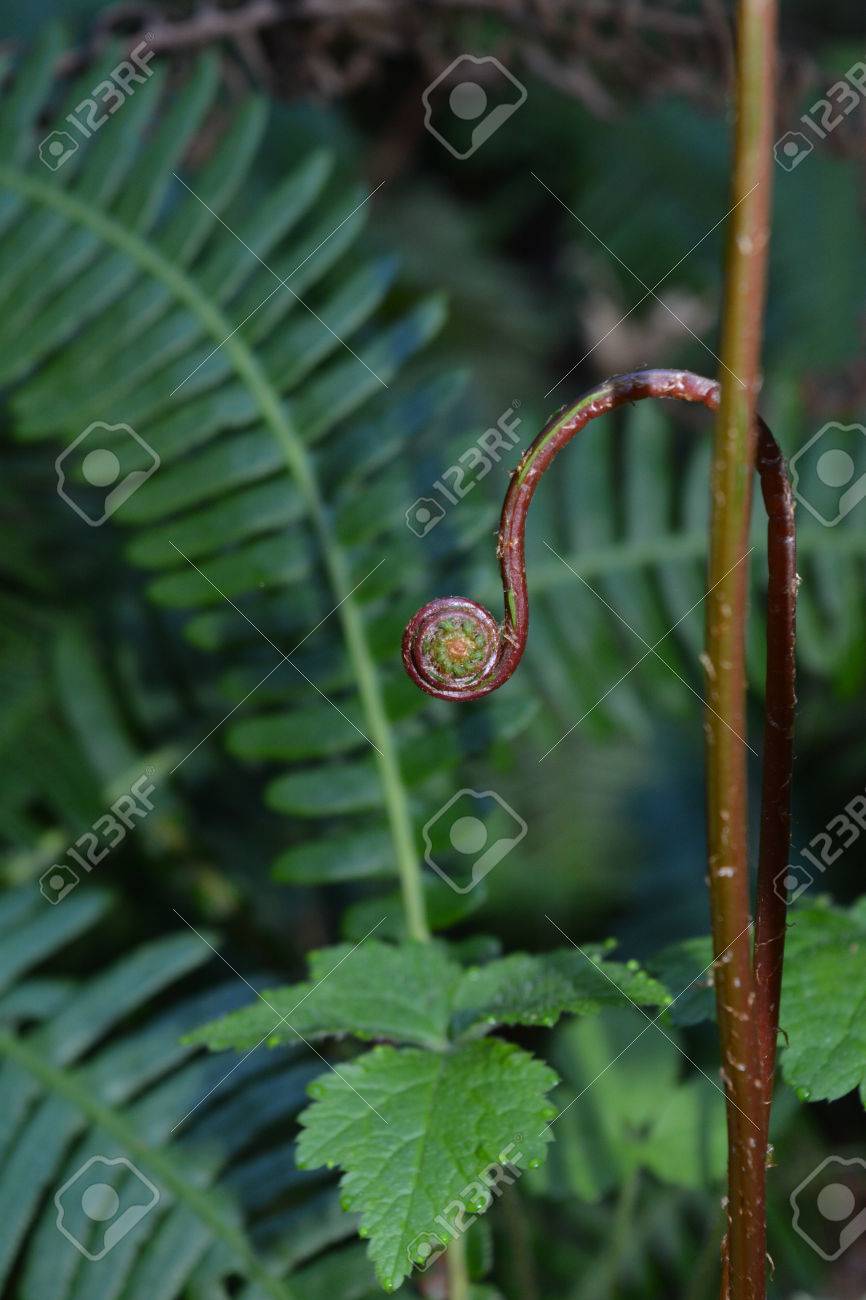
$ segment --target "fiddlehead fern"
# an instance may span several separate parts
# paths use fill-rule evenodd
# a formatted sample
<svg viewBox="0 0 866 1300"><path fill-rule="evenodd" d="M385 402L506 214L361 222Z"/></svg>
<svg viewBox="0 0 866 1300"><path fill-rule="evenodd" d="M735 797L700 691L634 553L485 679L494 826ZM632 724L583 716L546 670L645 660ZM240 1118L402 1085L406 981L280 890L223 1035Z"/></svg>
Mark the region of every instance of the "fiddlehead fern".
<svg viewBox="0 0 866 1300"><path fill-rule="evenodd" d="M526 518L531 500L542 476L565 445L593 419L626 403L650 397L678 399L717 410L721 393L717 382L682 370L645 370L614 376L553 417L537 437L514 472L501 515L497 549L502 574L505 608L501 625L482 605L463 597L443 597L426 604L410 620L403 637L403 660L410 677L428 694L451 700L480 698L501 686L517 668L526 646L529 618L524 551ZM790 836L790 796L795 705L795 623L797 586L793 498L781 451L767 426L759 419L756 463L768 518L767 648L763 778L754 957L755 1000L761 1085L768 1119L775 1059L787 901L779 880L787 865Z"/></svg>
<svg viewBox="0 0 866 1300"><path fill-rule="evenodd" d="M421 689L437 697L452 700L473 700L490 693L508 680L522 658L527 641L529 613L524 551L527 511L539 482L560 451L593 419L624 404L651 397L676 399L703 404L713 411L718 407L720 392L717 382L687 371L653 369L614 376L553 417L526 451L513 475L502 509L497 549L503 579L504 615L501 625L485 607L468 598L453 596L439 598L424 605L409 622L403 638L403 659L407 672ZM770 610L786 631L774 639L784 663L768 664L768 675L782 683L781 692L793 710L793 630L795 585L793 507L781 453L769 429L761 421L759 431L758 467L769 518Z"/></svg>

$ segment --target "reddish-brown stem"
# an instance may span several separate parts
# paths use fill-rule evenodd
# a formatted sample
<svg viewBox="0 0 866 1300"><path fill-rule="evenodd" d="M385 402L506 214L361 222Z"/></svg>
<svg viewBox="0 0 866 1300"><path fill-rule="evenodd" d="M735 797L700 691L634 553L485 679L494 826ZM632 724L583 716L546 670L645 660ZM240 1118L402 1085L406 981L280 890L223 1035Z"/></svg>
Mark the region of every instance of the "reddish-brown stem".
<svg viewBox="0 0 866 1300"><path fill-rule="evenodd" d="M745 635L747 612L747 577L742 559L748 545L753 467L756 455L756 409L761 380L761 347L770 227L773 126L775 91L777 0L737 0L736 114L721 349L722 385L713 449L709 565L710 594L706 606L706 692L707 816L710 903L715 961L716 1003L728 1106L728 1269L723 1281L722 1300L764 1300L766 1289L766 1136L771 1088L764 1048L774 1017L765 1001L771 989L764 978L779 949L775 900L767 922L767 868L759 898L764 912L758 927L771 935L768 946L761 948L760 983L754 970L750 937L747 787ZM772 735L774 720L768 713L767 739ZM774 545L771 559L786 558ZM765 773L765 781L780 776L776 770Z"/></svg>
<svg viewBox="0 0 866 1300"><path fill-rule="evenodd" d="M505 609L501 625L488 610L470 598L451 596L437 598L418 610L408 624L403 637L403 661L409 675L423 691L445 700L473 700L490 693L508 680L523 657L530 623L524 552L526 520L531 501L542 476L561 450L592 420L624 404L647 398L677 399L718 409L720 394L719 383L687 371L654 369L613 376L552 418L535 439L514 472L501 513L497 549L502 576ZM777 628L772 643L778 654L793 643L793 505L780 449L762 420L757 423L761 454L758 466L769 520L771 591L775 606L788 621L784 632ZM782 660L768 660L768 677L784 696L787 670ZM772 866L778 852L777 840L767 845ZM788 706L793 709L793 687L791 679ZM784 778L784 792L787 799L789 777Z"/></svg>
<svg viewBox="0 0 866 1300"><path fill-rule="evenodd" d="M521 458L506 495L500 520L497 549L502 575L505 609L501 626L484 607L464 597L440 597L421 608L408 624L403 639L403 660L408 673L422 690L443 699L476 699L498 688L512 675L525 650L529 620L524 551L526 518L531 501L542 476L559 453L590 421L622 405L649 397L678 399L717 408L719 397L718 383L687 371L654 369L613 376L552 417Z"/></svg>
<svg viewBox="0 0 866 1300"><path fill-rule="evenodd" d="M761 442L758 453L758 465L768 520L767 669L760 842L757 888L754 963L758 1041L765 1118L764 1139L768 1133L777 1042L786 923L788 858L790 839L790 786L792 769L796 693L795 670L795 623L797 586L794 511L791 490L778 449ZM766 466L767 458L775 458L777 465Z"/></svg>
<svg viewBox="0 0 866 1300"><path fill-rule="evenodd" d="M754 1299L763 1295L765 1266L764 1191L767 1135L777 1032L786 897L782 881L787 863L794 706L794 647L796 587L793 504L782 455L765 423L756 417L757 466L768 516L768 591L765 752L754 975L749 934L748 867L745 855L745 788L735 781L745 747L744 704L729 685L722 699L716 662L710 660L708 733L717 748L710 751L709 767L713 777L710 798L710 876L717 1001L729 1118L729 1232L724 1255L723 1294ZM509 679L524 653L530 623L524 549L527 512L539 481L561 450L593 419L626 403L650 397L672 398L720 408L719 384L684 370L648 370L612 377L553 418L538 435L515 471L504 502L498 538L505 607L502 624L482 606L464 597L442 597L423 606L409 622L403 640L403 661L410 676L425 692L449 700L472 700L488 694ZM718 590L734 574L736 598L744 610L750 546L744 534L739 551L715 583ZM730 863L743 838L737 870ZM725 748L725 763L719 768L719 750ZM709 642L717 647L718 623ZM733 788L733 802L722 799Z"/></svg>

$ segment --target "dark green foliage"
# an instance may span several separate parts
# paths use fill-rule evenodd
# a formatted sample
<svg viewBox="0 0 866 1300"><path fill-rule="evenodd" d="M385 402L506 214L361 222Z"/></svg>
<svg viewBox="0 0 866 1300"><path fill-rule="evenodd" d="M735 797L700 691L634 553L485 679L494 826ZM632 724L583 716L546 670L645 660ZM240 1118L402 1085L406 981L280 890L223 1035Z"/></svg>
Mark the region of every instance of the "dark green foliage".
<svg viewBox="0 0 866 1300"><path fill-rule="evenodd" d="M195 993L182 985L214 955L203 940L186 929L130 952L86 979L43 974L40 968L59 959L70 942L112 921L108 896L83 887L51 909L30 886L7 894L0 905L3 960L0 964L0 1094L2 1098L0 1202L5 1217L0 1272L6 1283L20 1250L18 1296L79 1300L92 1296L168 1300L185 1295L193 1277L199 1286L219 1289L231 1274L255 1282L255 1294L281 1300L311 1294L316 1272L305 1273L304 1288L280 1277L303 1267L314 1252L351 1234L353 1223L340 1212L334 1188L296 1169L286 1137L319 1065L302 1059L297 1047L247 1057L227 1080L223 1061L198 1055L178 1042L185 1030L238 998L235 981L227 985L211 966L211 992ZM126 1158L157 1187L160 1200L139 1225L100 1260L86 1260L56 1228L53 1194L92 1157ZM97 1253L99 1229L91 1223L86 1248ZM137 1176L129 1173L126 1188L133 1195Z"/></svg>
<svg viewBox="0 0 866 1300"><path fill-rule="evenodd" d="M805 1101L834 1100L857 1088L866 1106L866 1026L863 1002L866 991L866 897L862 897L848 909L832 906L828 899L795 910L787 942L787 957L780 1022L785 1038L781 1064L787 1081Z"/></svg>
<svg viewBox="0 0 866 1300"><path fill-rule="evenodd" d="M431 1241L442 1238L441 1217L468 1184L480 1189L467 1209L472 1216L488 1208L494 1197L478 1181L486 1167L506 1159L498 1153L508 1147L521 1171L539 1165L558 1109L547 1105L544 1094L558 1082L554 1073L521 1051L497 1038L476 1041L499 1024L553 1025L564 1011L589 1016L626 999L638 1007L669 1001L665 990L631 963L623 965L570 949L539 956L519 954L463 971L440 947L418 942L396 948L368 938L363 944L324 950L311 955L309 983L263 992L260 1001L191 1034L186 1041L242 1051L294 1039L350 1035L413 1045L399 1050L378 1048L310 1085L314 1104L303 1114L299 1158L305 1166L338 1163L343 1170L344 1204L362 1212L362 1234L370 1237L370 1255L383 1286L392 1291L416 1264L425 1265Z"/></svg>
<svg viewBox="0 0 866 1300"><path fill-rule="evenodd" d="M7 242L0 280L16 304L0 327L15 432L21 439L69 442L94 422L132 427L159 458L159 469L125 502L115 522L136 529L126 549L130 560L150 573L148 592L159 605L186 613L189 640L243 666L224 681L225 703L200 734L227 718L225 737L232 752L268 775L264 802L277 813L311 820L310 834L282 856L276 871L302 881L334 879L348 837L368 846L344 871L353 877L393 875L412 789L431 786L462 757L449 733L424 722L394 654L395 606L416 601L404 513L416 495L400 451L447 410L461 384L456 377L402 381L402 370L442 326L443 304L432 296L406 310L389 299L394 259L369 260L356 250L368 209L364 194L333 178L330 159L317 152L297 160L265 202L252 205L243 186L266 126L265 105L253 99L241 106L205 164L185 183L173 176L217 92L216 61L207 57L166 105L160 73L138 89L127 107L55 174L26 158L0 162ZM149 455L122 430L100 435L129 473L147 467ZM18 115L33 122L45 84L35 77ZM70 464L70 492L87 498L82 475ZM175 759L194 762L200 736ZM43 40L49 57L59 38L49 29ZM249 694L248 716L232 716ZM293 765L278 775L269 764Z"/></svg>
<svg viewBox="0 0 866 1300"><path fill-rule="evenodd" d="M441 947L409 942L398 947L369 938L359 945L343 945L310 954L310 981L288 987L265 990L252 1006L196 1031L189 1039L215 1050L247 1050L266 1038L270 1044L291 1040L299 1033L309 1037L353 1035L361 1039L387 1039L443 1051L452 1042L480 1037L499 1025L552 1025L565 1013L580 1015L597 1014L610 1005L619 1006L624 999L638 1006L663 1006L670 999L666 989L639 969L636 962L625 964L604 960L600 953L565 949L535 956L520 953L464 970Z"/></svg>
<svg viewBox="0 0 866 1300"><path fill-rule="evenodd" d="M641 405L586 432L539 495L528 538L532 628L525 667L502 694L462 712L432 704L404 679L397 649L405 617L436 592L463 591L498 607L494 522L518 446L425 538L406 529L404 512L509 404L519 403L523 446L557 404L599 378L620 345L630 364L681 362L711 373L716 361L650 299L596 350L598 337L645 292L529 174L533 169L651 285L695 245L664 290L713 349L722 225L727 179L724 124L671 101L628 105L607 123L534 80L518 127L464 167L421 147L370 203L357 177L378 176L381 139L365 141L351 115L229 91L224 51L158 59L153 77L56 173L38 162L38 143L118 62L113 47L85 60L72 85L57 78L66 36L43 24L36 49L11 64L0 98L0 378L8 453L1 492L0 835L6 896L0 903L0 1290L19 1300L292 1300L369 1300L410 1273L412 1244L518 1133L528 1140L519 1182L467 1234L472 1300L627 1300L716 1294L722 1128L708 943L698 938L644 955L703 924L701 813L696 762L705 584L709 416ZM857 355L864 261L854 168L828 150L778 177L764 410L789 455L827 419L862 420ZM828 768L862 787L863 531L859 512L828 530L800 510L800 823L823 825ZM859 1031L863 906L798 905L792 916L779 1065L802 1099L831 1100L863 1086L865 1046ZM397 867L432 812L477 776L514 795L531 833L489 881L461 897L428 871L423 889L431 928L458 932L427 947L408 942ZM54 1192L95 1153L127 1155L160 1190L159 1206L102 1261L87 1263L57 1229ZM159 455L160 467L101 529L91 529L55 496L54 458L94 421L130 425ZM823 1108L807 1111L782 1087L771 1195L771 1246L781 1289L833 1290L790 1227L792 1168L819 1163ZM143 770L158 787L157 807L107 865L54 908L39 897L37 879ZM756 699L763 681L764 520L755 502L750 673ZM191 896L200 929L264 994L255 1002L170 911ZM593 939L613 929L645 960L624 964ZM553 941L546 906L584 948L535 953ZM127 471L145 463L121 430L112 443ZM466 31L486 47L503 29L487 18ZM226 917L225 945L198 916ZM364 1215L379 1276L356 1232ZM386 1147L401 1176L382 1173Z"/></svg>
<svg viewBox="0 0 866 1300"><path fill-rule="evenodd" d="M861 1008L866 952L866 896L847 908L833 905L826 895L814 902L803 900L791 909L787 936L780 1022L780 1059L783 1076L803 1101L833 1101L858 1088L866 1105L866 1055ZM712 951L709 938L687 940L663 951L649 963L652 970L672 987L688 988L669 1010L675 1024L691 1025L714 1016L711 963Z"/></svg>

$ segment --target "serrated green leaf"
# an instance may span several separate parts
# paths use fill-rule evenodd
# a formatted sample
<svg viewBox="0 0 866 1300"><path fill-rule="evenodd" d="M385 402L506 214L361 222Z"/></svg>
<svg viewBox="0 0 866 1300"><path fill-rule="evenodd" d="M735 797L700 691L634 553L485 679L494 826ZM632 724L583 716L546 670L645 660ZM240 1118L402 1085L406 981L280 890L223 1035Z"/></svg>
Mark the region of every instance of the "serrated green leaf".
<svg viewBox="0 0 866 1300"><path fill-rule="evenodd" d="M363 1039L383 1038L434 1048L446 1047L454 991L460 977L460 969L436 944L409 942L398 947L370 939L362 944L333 946L311 954L309 982L264 991L259 1001L197 1030L188 1040L216 1049L248 1050L266 1038L272 1044L304 1038L350 1034Z"/></svg>
<svg viewBox="0 0 866 1300"><path fill-rule="evenodd" d="M363 1040L379 1038L442 1049L454 1038L484 1034L495 1024L553 1024L563 1013L592 1014L628 1000L639 1005L661 1005L668 999L665 988L643 972L626 964L601 961L596 949L585 953L564 950L541 956L518 954L465 971L438 946L410 941L395 945L368 938L360 943L332 946L309 955L310 979L302 983L263 991L258 1001L196 1031L187 1040L217 1050L229 1048L244 1052L266 1039L272 1044L312 1037L352 1035Z"/></svg>
<svg viewBox="0 0 866 1300"><path fill-rule="evenodd" d="M634 965L604 961L595 950L584 952L565 949L542 955L515 954L465 973L457 991L453 1027L456 1034L484 1032L495 1024L543 1024L550 1027L566 1012L582 1015L596 1013L608 1006L620 1006L627 1000L642 1006L661 1006L669 999L666 988Z"/></svg>
<svg viewBox="0 0 866 1300"><path fill-rule="evenodd" d="M782 1034L780 1063L787 1082L806 1100L834 1100L859 1087L866 1105L866 896L846 910L823 901L801 904L791 911L786 946L780 1021ZM714 999L710 975L711 939L695 938L669 946L651 960L650 967L675 990L685 989L675 1000L670 1016L674 1022L689 1026L714 1016Z"/></svg>
<svg viewBox="0 0 866 1300"><path fill-rule="evenodd" d="M805 1100L835 1100L858 1087L866 1105L866 895L849 909L823 903L798 907L793 913L787 939L780 1023L786 1041L782 1049L781 1064L786 1080Z"/></svg>
<svg viewBox="0 0 866 1300"><path fill-rule="evenodd" d="M486 1210L494 1197L484 1180L490 1165L510 1163L521 1169L541 1162L551 1135L547 1126L554 1113L545 1096L558 1081L553 1071L517 1046L489 1038L443 1054L381 1046L309 1086L317 1101L300 1115L299 1163L307 1167L338 1163L343 1169L343 1205L362 1214L360 1232L370 1238L370 1255L383 1288L392 1292L424 1256L424 1247L450 1238L443 1224L459 1203L458 1215L471 1215Z"/></svg>

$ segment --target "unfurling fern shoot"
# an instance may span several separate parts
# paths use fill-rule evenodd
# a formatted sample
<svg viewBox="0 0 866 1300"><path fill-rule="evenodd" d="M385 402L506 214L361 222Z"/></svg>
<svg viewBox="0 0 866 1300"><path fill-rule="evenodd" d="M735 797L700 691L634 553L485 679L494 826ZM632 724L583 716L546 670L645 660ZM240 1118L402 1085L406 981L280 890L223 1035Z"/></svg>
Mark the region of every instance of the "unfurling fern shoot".
<svg viewBox="0 0 866 1300"><path fill-rule="evenodd" d="M790 834L790 796L795 700L795 612L797 587L793 501L781 452L766 424L757 419L757 464L768 521L768 599L763 789L753 970L744 997L757 1031L756 1060L749 1062L750 1104L745 1150L732 1138L731 1159L746 1166L742 1179L755 1198L746 1212L763 1221L764 1172L768 1158L768 1130L777 1037L785 927L785 895L775 886L788 861ZM407 673L426 693L448 700L476 700L503 685L517 668L528 642L529 608L524 553L527 512L542 477L560 452L591 420L628 402L651 397L677 399L718 409L721 389L716 382L683 370L645 370L614 376L553 417L530 446L514 473L502 509L497 548L503 581L504 615L500 625L486 608L469 599L450 595L425 604L411 619L404 633L402 652ZM731 1114L742 1112L734 1096L734 1071L747 1068L734 1057L733 1042L721 1013L722 1073ZM748 1284L762 1295L763 1246ZM717 972L730 954L717 943L715 954ZM730 1286L726 1265L725 1296ZM711 894L714 928L717 918Z"/></svg>

